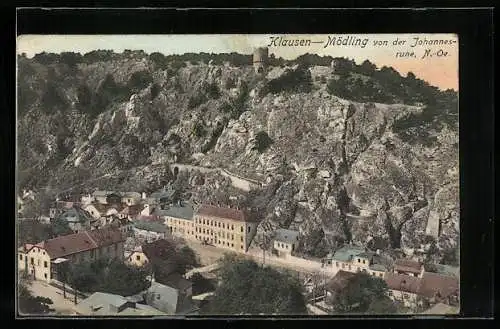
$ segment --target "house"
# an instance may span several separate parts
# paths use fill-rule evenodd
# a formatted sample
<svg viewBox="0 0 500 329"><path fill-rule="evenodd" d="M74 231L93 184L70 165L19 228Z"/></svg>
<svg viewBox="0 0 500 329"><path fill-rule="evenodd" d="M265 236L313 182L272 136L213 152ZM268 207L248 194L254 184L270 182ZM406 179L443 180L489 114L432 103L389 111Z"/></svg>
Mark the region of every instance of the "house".
<svg viewBox="0 0 500 329"><path fill-rule="evenodd" d="M111 191L95 191L92 195L94 198L96 203L105 204L120 204L121 202L121 197L118 193Z"/></svg>
<svg viewBox="0 0 500 329"><path fill-rule="evenodd" d="M325 285L325 289L326 301L331 302L334 297L340 292L347 287L349 281L353 279L356 274L355 273L339 270L335 276Z"/></svg>
<svg viewBox="0 0 500 329"><path fill-rule="evenodd" d="M168 227L164 225L162 221L155 221L137 220L133 222L133 231L135 236L146 241L154 241L160 239L164 239L167 235L169 231Z"/></svg>
<svg viewBox="0 0 500 329"><path fill-rule="evenodd" d="M90 214L78 206L75 206L62 212L57 218L61 219L67 222L69 227L73 232L77 232L90 229L92 223L94 219Z"/></svg>
<svg viewBox="0 0 500 329"><path fill-rule="evenodd" d="M130 265L141 267L149 263L149 259L143 251L141 246L137 247L125 257L125 262Z"/></svg>
<svg viewBox="0 0 500 329"><path fill-rule="evenodd" d="M152 193L150 196L146 198L146 202L144 203L151 205L168 204L172 202L174 198L176 192L171 185L167 185L169 186L165 187L158 191Z"/></svg>
<svg viewBox="0 0 500 329"><path fill-rule="evenodd" d="M327 268L329 267L335 270L341 270L351 272L364 272L373 276L383 278L388 266L388 260L377 253L367 251L363 248L351 245L346 245L337 250L334 254L330 253L324 260Z"/></svg>
<svg viewBox="0 0 500 329"><path fill-rule="evenodd" d="M146 206L142 204L138 204L136 205L128 205L124 207L123 208L120 213L120 217L125 218L126 218L132 221L136 219L141 213L141 212L145 207ZM149 217L149 212L148 215Z"/></svg>
<svg viewBox="0 0 500 329"><path fill-rule="evenodd" d="M394 264L393 272L399 274L403 274L416 277L422 278L424 271L424 265L420 262L408 259L397 259Z"/></svg>
<svg viewBox="0 0 500 329"><path fill-rule="evenodd" d="M63 236L33 244L26 244L18 249L18 270L28 273L38 280L44 280L49 282L53 279L57 280L58 265L67 261L75 262L76 263L87 260L92 260L103 257L118 258L123 260L123 247L125 239L119 230L112 228L104 228L96 230L85 231Z"/></svg>
<svg viewBox="0 0 500 329"><path fill-rule="evenodd" d="M166 314L150 306L131 301L126 298L119 295L99 292L95 292L87 298L83 300L74 307L74 311L79 315L92 316L153 316L164 315Z"/></svg>
<svg viewBox="0 0 500 329"><path fill-rule="evenodd" d="M389 297L394 300L400 302L406 307L412 308L416 308L418 304L419 291L421 283L421 279L417 277L408 275L388 272L384 277L384 279L388 287Z"/></svg>
<svg viewBox="0 0 500 329"><path fill-rule="evenodd" d="M286 257L290 255L296 248L298 244L299 235L298 231L289 230L285 229L276 229L275 234L273 246L275 250L277 250L279 257Z"/></svg>
<svg viewBox="0 0 500 329"><path fill-rule="evenodd" d="M170 232L174 235L180 236L189 239L195 239L195 232L194 209L190 203L186 203L179 201L177 203L163 207L163 209L159 209L155 210L154 214L158 216L164 220L165 225L169 228Z"/></svg>
<svg viewBox="0 0 500 329"><path fill-rule="evenodd" d="M180 314L190 314L197 310L193 304L191 296L186 295L180 290L176 288L153 281L149 289L145 292L145 300L147 304L169 315Z"/></svg>
<svg viewBox="0 0 500 329"><path fill-rule="evenodd" d="M98 219L105 215L108 208L106 205L98 203L93 203L83 206L83 209L96 219Z"/></svg>
<svg viewBox="0 0 500 329"><path fill-rule="evenodd" d="M141 204L140 203L142 199L142 195L140 193L134 192L126 192L122 194L121 203L129 206Z"/></svg>
<svg viewBox="0 0 500 329"><path fill-rule="evenodd" d="M402 302L406 307L415 308L421 304L420 299L426 299L430 304L443 303L454 306L459 306L459 282L456 277L443 275L438 273L424 272L421 277L412 275L387 272L384 278L390 291L389 296L393 299Z"/></svg>
<svg viewBox="0 0 500 329"><path fill-rule="evenodd" d="M249 219L247 215L244 211L237 208L226 208L210 205L202 205L195 214L195 239L207 243L223 248L229 249L238 252L247 252L251 242L256 232L258 223Z"/></svg>
<svg viewBox="0 0 500 329"><path fill-rule="evenodd" d="M101 218L103 225L100 227L106 226L106 225L114 227L120 230L124 236L129 236L133 235L133 226L134 228L133 222L126 218L122 218L116 215L110 215L112 216L108 216Z"/></svg>

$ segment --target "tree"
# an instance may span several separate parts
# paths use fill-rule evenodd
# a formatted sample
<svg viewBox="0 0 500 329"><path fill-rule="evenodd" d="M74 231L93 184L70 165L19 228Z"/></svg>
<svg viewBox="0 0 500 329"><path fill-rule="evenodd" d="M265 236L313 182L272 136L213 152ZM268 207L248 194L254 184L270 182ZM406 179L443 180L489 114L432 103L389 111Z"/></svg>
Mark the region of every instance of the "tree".
<svg viewBox="0 0 500 329"><path fill-rule="evenodd" d="M51 223L52 232L54 236L61 236L71 234L73 233L72 229L69 227L68 223L65 219L61 217L56 217Z"/></svg>
<svg viewBox="0 0 500 329"><path fill-rule="evenodd" d="M255 139L255 145L253 149L257 150L259 153L263 153L273 142L273 141L265 131L260 131L256 134Z"/></svg>
<svg viewBox="0 0 500 329"><path fill-rule="evenodd" d="M297 279L286 273L281 273L271 268L258 266L254 261L243 259L237 256L227 256L222 260L221 277L222 283L217 287L214 298L204 312L210 314L306 314L305 300L302 293L302 288Z"/></svg>
<svg viewBox="0 0 500 329"><path fill-rule="evenodd" d="M396 306L387 295L387 285L381 278L373 277L363 272L360 272L350 279L345 287L333 296L332 304L333 306L333 312L338 314L353 313L364 313L381 314L396 313Z"/></svg>
<svg viewBox="0 0 500 329"><path fill-rule="evenodd" d="M127 265L119 260L102 258L91 262L84 262L79 264L73 265L70 271L70 283L74 289L85 292L93 292L98 291L125 296L134 295L148 288L149 282L146 278L148 274L146 270Z"/></svg>
<svg viewBox="0 0 500 329"><path fill-rule="evenodd" d="M198 266L199 264L196 253L188 246L183 246L179 251L176 256L178 261L179 267L181 269L182 273L179 274L184 274L186 271Z"/></svg>

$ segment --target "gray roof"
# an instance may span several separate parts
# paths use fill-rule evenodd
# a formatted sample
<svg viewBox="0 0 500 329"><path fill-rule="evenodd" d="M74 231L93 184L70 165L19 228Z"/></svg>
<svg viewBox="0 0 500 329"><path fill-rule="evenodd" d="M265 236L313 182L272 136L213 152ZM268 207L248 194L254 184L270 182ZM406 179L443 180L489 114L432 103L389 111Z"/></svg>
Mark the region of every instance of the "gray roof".
<svg viewBox="0 0 500 329"><path fill-rule="evenodd" d="M74 309L77 312L84 315L98 315L102 316L109 315L119 315L117 316L130 315L140 316L149 315L164 315L166 314L150 306L136 303L128 297L124 297L108 293L96 292L76 305ZM119 308L123 309L119 312L116 312Z"/></svg>
<svg viewBox="0 0 500 329"><path fill-rule="evenodd" d="M286 229L277 229L275 232L276 234L274 239L278 241L283 242L290 244L296 242L300 232Z"/></svg>
<svg viewBox="0 0 500 329"><path fill-rule="evenodd" d="M330 258L330 257L334 259L335 260L345 262L350 261L354 258L353 257L363 253L366 251L363 248L355 246L351 246L349 245L341 248L336 251L333 255L333 257L330 253L327 257Z"/></svg>
<svg viewBox="0 0 500 329"><path fill-rule="evenodd" d="M85 314L105 315L118 312L112 310L111 307L115 307L117 308L122 307L129 302L124 297L117 295L106 293L99 292L95 292L87 298L82 301L76 305L75 309L78 313ZM93 310L93 306L95 308L99 306L101 308Z"/></svg>
<svg viewBox="0 0 500 329"><path fill-rule="evenodd" d="M146 295L146 300L147 304L155 308L168 314L175 314L178 310L179 292L177 289L161 284L157 282L152 282L151 287L147 290Z"/></svg>
<svg viewBox="0 0 500 329"><path fill-rule="evenodd" d="M58 216L58 217L67 221L67 222L74 223L79 223L92 220L94 219L87 212L80 208L76 207L71 207L73 208L68 209Z"/></svg>
<svg viewBox="0 0 500 329"><path fill-rule="evenodd" d="M153 213L153 215L162 216L166 216L183 219L190 220L194 219L194 210L192 204L182 202L181 206L177 205L174 205L166 206L166 209L162 209L156 208Z"/></svg>
<svg viewBox="0 0 500 329"><path fill-rule="evenodd" d="M152 232L163 233L168 232L168 227L166 226L162 223L158 222L148 221L137 220L135 221L134 222L134 227L141 230L151 231Z"/></svg>

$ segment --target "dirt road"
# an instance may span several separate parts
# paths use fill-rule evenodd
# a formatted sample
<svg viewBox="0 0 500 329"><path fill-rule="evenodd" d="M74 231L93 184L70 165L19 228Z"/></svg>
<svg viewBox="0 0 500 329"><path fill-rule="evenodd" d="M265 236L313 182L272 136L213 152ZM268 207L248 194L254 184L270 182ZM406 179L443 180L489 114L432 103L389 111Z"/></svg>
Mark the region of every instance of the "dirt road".
<svg viewBox="0 0 500 329"><path fill-rule="evenodd" d="M56 314L61 315L70 315L74 313L73 309L74 305L73 298L72 300L73 295L67 294L67 298L65 299L62 291L52 286L45 282L41 281L30 281L29 289L34 296L41 296L49 298L53 301L53 305L49 306L54 309Z"/></svg>

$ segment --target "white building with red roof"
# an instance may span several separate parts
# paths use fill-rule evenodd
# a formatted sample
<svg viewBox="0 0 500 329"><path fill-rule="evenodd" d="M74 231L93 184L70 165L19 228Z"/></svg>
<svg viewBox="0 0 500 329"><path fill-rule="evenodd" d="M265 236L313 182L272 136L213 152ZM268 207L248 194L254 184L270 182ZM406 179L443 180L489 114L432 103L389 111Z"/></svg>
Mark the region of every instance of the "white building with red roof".
<svg viewBox="0 0 500 329"><path fill-rule="evenodd" d="M18 271L24 271L37 280L44 280L49 282L53 279L57 279L57 270L58 264L68 261L77 263L83 261L88 261L103 257L116 258L123 259L125 237L119 229L112 227L105 228L88 231L79 232L79 233L61 236L34 244L25 244L18 249Z"/></svg>

